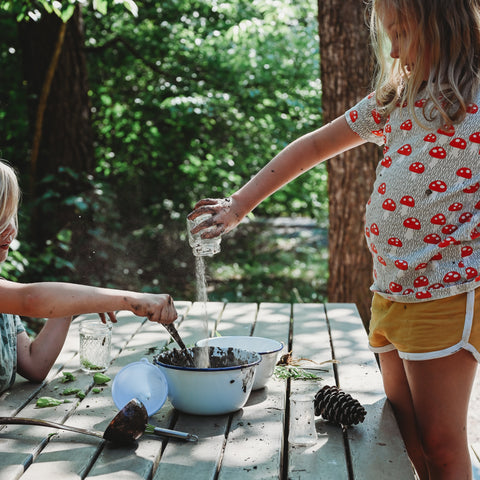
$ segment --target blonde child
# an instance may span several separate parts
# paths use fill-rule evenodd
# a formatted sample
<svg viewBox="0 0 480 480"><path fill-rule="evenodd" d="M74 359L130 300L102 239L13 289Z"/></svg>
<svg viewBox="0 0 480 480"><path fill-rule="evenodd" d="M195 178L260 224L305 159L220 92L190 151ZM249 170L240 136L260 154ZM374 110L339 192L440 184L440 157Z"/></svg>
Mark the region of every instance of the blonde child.
<svg viewBox="0 0 480 480"><path fill-rule="evenodd" d="M480 230L480 88L480 0L371 0L371 32L380 65L374 92L336 120L290 144L246 184L228 199L205 199L198 202L189 219L208 212L213 216L191 231L196 233L204 228L214 226L204 237L212 237L231 230L264 199L290 181L321 162L368 141L383 146L384 156L377 169L373 192L367 205L365 234L373 260L373 297L369 339L370 348L379 355L386 394L392 405L411 460L421 480L471 479L472 475L467 438L467 413L471 390L480 354Z"/></svg>
<svg viewBox="0 0 480 480"><path fill-rule="evenodd" d="M151 321L168 324L174 321L177 315L172 299L168 294L149 294L58 282L50 282L23 284L0 279L0 312L4 312L0 317L0 393L8 388L14 383L16 372L33 381L42 381L48 373L63 346L73 315L85 313L99 313L104 321L106 312L111 321L116 322L115 310L129 310L138 316L147 317ZM13 169L4 162L0 161L0 263L7 259L10 244L15 239L17 232L17 212L20 195L19 185ZM35 339L31 342L18 315L49 318Z"/></svg>

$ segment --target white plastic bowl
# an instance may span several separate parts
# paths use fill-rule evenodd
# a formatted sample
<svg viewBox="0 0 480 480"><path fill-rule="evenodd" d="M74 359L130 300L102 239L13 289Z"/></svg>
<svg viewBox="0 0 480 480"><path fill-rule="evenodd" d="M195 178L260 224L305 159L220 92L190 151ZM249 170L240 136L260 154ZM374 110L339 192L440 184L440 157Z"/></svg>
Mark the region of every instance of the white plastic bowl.
<svg viewBox="0 0 480 480"><path fill-rule="evenodd" d="M217 415L229 413L236 411L243 407L247 401L252 389L256 366L261 362L261 356L254 352L233 348L212 347L207 348L203 347L195 347L184 350L175 350L176 355L192 355L195 361L208 351L208 359L213 365L220 359L226 359L221 367L206 368L182 366L185 362L175 365L172 359L172 352L165 352L154 358L154 363L166 376L168 384L168 397L175 408L186 413L201 415Z"/></svg>
<svg viewBox="0 0 480 480"><path fill-rule="evenodd" d="M255 372L254 384L252 390L264 388L267 382L272 375L280 352L283 348L283 343L269 338L248 336L223 336L203 339L198 341L196 345L201 347L206 345L226 348L229 347L237 348L258 353L261 355L262 360Z"/></svg>

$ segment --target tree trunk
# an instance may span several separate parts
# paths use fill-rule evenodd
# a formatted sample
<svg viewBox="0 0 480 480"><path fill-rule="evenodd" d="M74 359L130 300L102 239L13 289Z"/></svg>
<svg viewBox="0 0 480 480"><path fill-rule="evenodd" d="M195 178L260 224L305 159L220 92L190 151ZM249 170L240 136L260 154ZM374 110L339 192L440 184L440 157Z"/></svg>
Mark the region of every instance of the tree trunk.
<svg viewBox="0 0 480 480"><path fill-rule="evenodd" d="M365 205L369 198L375 175L375 169L379 159L379 148L371 143L346 153L328 162L329 220L329 269L328 298L329 302L353 302L357 305L365 326L369 324L371 295L369 288L372 276L371 256L364 241L364 221ZM358 0L318 0L323 114L326 123L341 115L359 100L369 93L373 69L373 62L369 47L369 35L365 20L365 3Z"/></svg>
<svg viewBox="0 0 480 480"><path fill-rule="evenodd" d="M40 20L21 23L19 32L24 66L24 76L29 92L29 115L32 128L32 148L30 166L29 200L36 200L52 189L51 184L46 186L39 183L51 174L55 175L54 197L62 199L85 191L85 185L80 179L94 168L94 154L88 94L87 71L84 50L83 24L80 10L78 9L68 22L63 33L61 20L54 14L49 15L44 12ZM48 202L42 201L31 221L36 222L32 227L39 246L51 238L65 225L74 221L72 208L55 204L54 215Z"/></svg>

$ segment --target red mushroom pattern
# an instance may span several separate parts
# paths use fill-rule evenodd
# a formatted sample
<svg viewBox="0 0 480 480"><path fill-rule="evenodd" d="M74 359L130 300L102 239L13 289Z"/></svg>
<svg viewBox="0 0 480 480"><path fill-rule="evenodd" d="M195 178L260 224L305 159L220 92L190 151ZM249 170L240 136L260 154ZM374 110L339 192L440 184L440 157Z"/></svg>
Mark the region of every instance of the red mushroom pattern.
<svg viewBox="0 0 480 480"><path fill-rule="evenodd" d="M480 182L480 96L467 106L468 121L454 126L447 125L427 131L414 119L409 108L399 108L383 119L376 107L374 93L358 103L345 117L351 128L363 138L383 146L383 157L377 169L377 176L373 191L367 203L365 234L373 258L374 282L372 288L395 300L402 296L402 301L423 301L455 294L473 288L472 283L480 281ZM419 99L415 103L417 118L421 120L427 100Z"/></svg>

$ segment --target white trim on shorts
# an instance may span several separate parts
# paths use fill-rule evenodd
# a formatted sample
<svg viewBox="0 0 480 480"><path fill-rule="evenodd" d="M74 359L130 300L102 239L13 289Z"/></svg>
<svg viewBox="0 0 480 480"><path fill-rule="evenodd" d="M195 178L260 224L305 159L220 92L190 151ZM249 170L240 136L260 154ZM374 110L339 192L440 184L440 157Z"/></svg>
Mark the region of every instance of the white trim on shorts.
<svg viewBox="0 0 480 480"><path fill-rule="evenodd" d="M473 322L475 295L475 290L467 292L466 311L464 327L461 340L456 344L448 348L432 352L418 353L414 353L398 351L399 357L406 360L425 360L441 358L455 353L462 349L464 349L471 352L477 361L480 362L480 354L476 348L472 345L469 342ZM388 344L382 347L372 347L369 343L369 349L375 353L386 353L392 351L397 350L393 344Z"/></svg>

